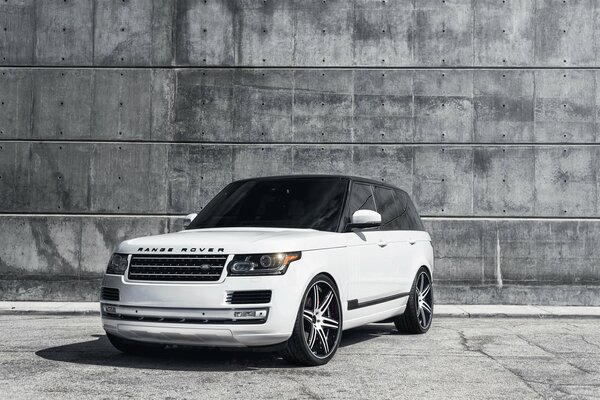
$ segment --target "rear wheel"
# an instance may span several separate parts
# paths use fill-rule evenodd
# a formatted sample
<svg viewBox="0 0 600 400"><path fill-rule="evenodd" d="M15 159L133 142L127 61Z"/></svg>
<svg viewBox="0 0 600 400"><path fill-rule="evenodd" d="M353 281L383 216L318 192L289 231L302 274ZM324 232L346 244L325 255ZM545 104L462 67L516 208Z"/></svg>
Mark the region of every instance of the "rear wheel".
<svg viewBox="0 0 600 400"><path fill-rule="evenodd" d="M406 308L404 314L394 318L394 323L398 331L405 333L418 334L426 333L430 328L433 316L433 291L431 277L427 269L423 266L417 273L410 292Z"/></svg>
<svg viewBox="0 0 600 400"><path fill-rule="evenodd" d="M283 351L284 358L293 362L311 366L326 364L334 355L337 350L341 338L342 322L341 304L339 298L339 294L333 281L325 275L318 275L311 282L305 292L301 302L293 332Z"/></svg>
<svg viewBox="0 0 600 400"><path fill-rule="evenodd" d="M114 335L107 332L106 334L108 339L114 347L124 353L130 354L141 355L150 355L164 349L164 345L149 343L135 341L122 338Z"/></svg>

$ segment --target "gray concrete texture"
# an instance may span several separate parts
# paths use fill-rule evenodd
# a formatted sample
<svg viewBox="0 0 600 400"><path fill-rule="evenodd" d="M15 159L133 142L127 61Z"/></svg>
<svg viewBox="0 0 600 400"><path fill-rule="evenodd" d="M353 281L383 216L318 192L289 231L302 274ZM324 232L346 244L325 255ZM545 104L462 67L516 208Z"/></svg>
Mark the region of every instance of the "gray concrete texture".
<svg viewBox="0 0 600 400"><path fill-rule="evenodd" d="M277 174L316 173L351 173L396 184L411 193L435 241L438 301L453 303L565 304L600 305L600 124L599 117L600 5L598 1L443 1L289 0L279 1L189 0L61 1L5 0L0 5L0 235L11 246L0 247L0 299L8 300L96 300L98 279L114 246L124 238L180 229L182 223L173 216L199 210L219 189L236 178Z"/></svg>
<svg viewBox="0 0 600 400"><path fill-rule="evenodd" d="M470 319L434 318L432 327L426 335L399 335L391 324L374 324L344 332L338 352L328 365L320 367L300 367L287 363L275 354L232 351L173 349L158 355L136 356L122 354L110 345L96 316L30 316L1 315L0 331L3 341L0 351L0 381L3 397L16 400L29 399L163 398L210 399L386 399L394 398L447 399L597 399L600 386L600 332L597 319Z"/></svg>

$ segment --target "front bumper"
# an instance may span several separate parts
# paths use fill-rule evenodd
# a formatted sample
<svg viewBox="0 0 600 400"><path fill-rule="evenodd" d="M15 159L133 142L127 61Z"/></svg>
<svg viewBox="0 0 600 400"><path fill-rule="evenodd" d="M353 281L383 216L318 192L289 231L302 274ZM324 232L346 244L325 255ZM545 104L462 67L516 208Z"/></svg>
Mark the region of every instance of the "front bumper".
<svg viewBox="0 0 600 400"><path fill-rule="evenodd" d="M104 275L103 287L119 289L120 301L101 300L103 329L107 332L131 340L167 344L227 347L266 346L282 343L291 336L304 286L300 282L304 281L303 277L297 276L299 268L291 269L283 276L239 277L229 277L216 283L160 282L139 282L129 281L126 276L112 275ZM236 305L228 304L226 300L228 291L271 290L272 294L270 303ZM248 311L254 311L254 316L248 315Z"/></svg>

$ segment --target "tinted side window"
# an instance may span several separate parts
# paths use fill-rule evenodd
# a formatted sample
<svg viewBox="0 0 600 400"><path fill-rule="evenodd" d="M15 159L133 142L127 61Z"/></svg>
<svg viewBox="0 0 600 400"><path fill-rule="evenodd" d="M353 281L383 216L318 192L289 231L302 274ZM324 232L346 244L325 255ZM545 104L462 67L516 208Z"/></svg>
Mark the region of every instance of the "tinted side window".
<svg viewBox="0 0 600 400"><path fill-rule="evenodd" d="M353 183L350 195L348 209L348 221L349 221L354 212L358 210L365 209L376 211L375 203L373 198L373 194L370 185L358 183Z"/></svg>
<svg viewBox="0 0 600 400"><path fill-rule="evenodd" d="M381 230L401 230L400 221L400 211L397 206L397 202L395 200L393 192L391 189L380 187L375 187L374 189L377 208L382 217L382 221Z"/></svg>
<svg viewBox="0 0 600 400"><path fill-rule="evenodd" d="M408 223L410 230L419 231L425 231L425 229L421 219L416 208L413 203L411 199L407 197L407 207L405 213Z"/></svg>
<svg viewBox="0 0 600 400"><path fill-rule="evenodd" d="M396 197L398 202L403 208L401 212L400 221L400 230L408 230L423 231L425 230L419 215L412 201L406 193L397 189L394 193Z"/></svg>

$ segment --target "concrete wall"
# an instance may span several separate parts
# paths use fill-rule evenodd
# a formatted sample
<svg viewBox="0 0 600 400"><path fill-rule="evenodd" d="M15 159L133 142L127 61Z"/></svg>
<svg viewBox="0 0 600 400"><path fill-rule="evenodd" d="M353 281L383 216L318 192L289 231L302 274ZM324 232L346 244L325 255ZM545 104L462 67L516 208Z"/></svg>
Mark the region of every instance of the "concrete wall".
<svg viewBox="0 0 600 400"><path fill-rule="evenodd" d="M600 100L600 5L598 1L350 0L177 0L79 0L7 0L0 3L0 239L0 299L42 300L96 299L98 279L114 246L125 238L180 229L181 221L174 216L198 210L226 183L242 177L288 173L350 173L392 182L411 193L435 241L438 301L466 303L600 304Z"/></svg>

